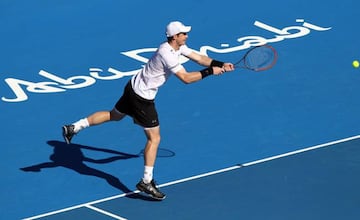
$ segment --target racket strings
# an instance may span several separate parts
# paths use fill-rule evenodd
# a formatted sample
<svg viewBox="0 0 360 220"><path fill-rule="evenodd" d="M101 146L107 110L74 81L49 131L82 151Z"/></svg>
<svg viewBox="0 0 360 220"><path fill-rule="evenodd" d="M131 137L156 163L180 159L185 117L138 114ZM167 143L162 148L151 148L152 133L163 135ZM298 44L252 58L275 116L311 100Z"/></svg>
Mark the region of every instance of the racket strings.
<svg viewBox="0 0 360 220"><path fill-rule="evenodd" d="M260 70L267 69L271 67L272 67L276 60L276 52L272 49L271 48L266 46L261 46L263 47L257 47L253 49L247 53L244 59L244 63L246 67L247 68L255 70Z"/></svg>

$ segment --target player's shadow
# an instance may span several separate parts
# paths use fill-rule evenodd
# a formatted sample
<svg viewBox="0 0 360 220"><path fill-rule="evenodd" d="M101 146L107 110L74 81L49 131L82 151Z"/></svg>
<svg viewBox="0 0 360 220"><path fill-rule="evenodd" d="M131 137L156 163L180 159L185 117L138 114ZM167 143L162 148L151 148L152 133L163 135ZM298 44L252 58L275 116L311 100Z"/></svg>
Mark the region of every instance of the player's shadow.
<svg viewBox="0 0 360 220"><path fill-rule="evenodd" d="M22 168L19 168L23 171L28 172L39 172L43 169L47 168L64 167L75 171L80 174L86 175L93 176L106 180L110 185L126 193L127 197L148 200L153 200L139 194L135 194L125 185L117 178L112 175L97 169L91 168L83 162L87 162L99 164L103 164L113 162L119 160L124 160L133 158L137 158L141 156L140 154L129 154L113 150L106 149L87 146L76 144L69 144L69 145L64 142L56 141L47 141L48 145L54 147L53 153L50 157L50 161ZM94 159L84 156L82 149L117 154L114 156L102 159Z"/></svg>

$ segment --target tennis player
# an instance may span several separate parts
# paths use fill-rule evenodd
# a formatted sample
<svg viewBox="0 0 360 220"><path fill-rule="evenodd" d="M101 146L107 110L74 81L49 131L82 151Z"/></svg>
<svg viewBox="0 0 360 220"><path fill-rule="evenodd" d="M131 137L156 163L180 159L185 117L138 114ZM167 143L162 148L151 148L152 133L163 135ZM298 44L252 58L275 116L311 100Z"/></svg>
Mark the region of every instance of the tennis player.
<svg viewBox="0 0 360 220"><path fill-rule="evenodd" d="M132 117L135 123L143 127L147 139L144 152L144 174L140 182L136 185L137 189L148 194L155 199L162 200L165 198L165 194L159 191L153 178L153 172L158 148L160 141L160 129L158 115L156 110L154 101L159 88L166 82L171 75L174 75L186 84L193 83L212 75L220 75L226 72L233 71L234 67L232 63L226 63L212 59L207 56L199 54L186 46L186 42L192 26L186 26L178 21L173 21L168 24L166 28L166 33L167 41L161 44L158 49L143 68L131 78L125 87L123 93L111 111L98 111L72 124L62 126L64 140L70 145L73 136L83 129L92 126L101 124L110 121L118 121L122 119L127 115ZM189 72L181 65L179 57L182 55L205 67L207 67L199 71Z"/></svg>

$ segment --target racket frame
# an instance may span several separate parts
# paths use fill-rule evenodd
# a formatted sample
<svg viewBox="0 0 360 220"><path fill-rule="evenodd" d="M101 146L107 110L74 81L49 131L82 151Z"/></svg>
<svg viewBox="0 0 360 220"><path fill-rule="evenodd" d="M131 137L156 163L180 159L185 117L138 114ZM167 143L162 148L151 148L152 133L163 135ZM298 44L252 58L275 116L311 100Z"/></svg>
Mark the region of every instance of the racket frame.
<svg viewBox="0 0 360 220"><path fill-rule="evenodd" d="M278 57L277 51L271 46L267 44L263 44L265 45L256 46L248 50L243 56L240 60L235 63L234 62L234 67L237 68L243 68L258 72L261 71L267 70L273 67L277 61ZM272 51L274 56L272 62L268 65L264 67L260 68L252 68L246 65L245 58L246 60L247 55L253 51L254 50L261 47L265 47L268 48Z"/></svg>

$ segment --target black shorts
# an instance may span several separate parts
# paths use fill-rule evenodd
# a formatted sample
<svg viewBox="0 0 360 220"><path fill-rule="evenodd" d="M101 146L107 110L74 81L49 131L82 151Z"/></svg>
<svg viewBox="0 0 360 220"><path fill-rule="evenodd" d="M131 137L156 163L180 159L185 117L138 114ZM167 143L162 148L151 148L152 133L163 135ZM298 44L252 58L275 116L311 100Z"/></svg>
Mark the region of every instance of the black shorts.
<svg viewBox="0 0 360 220"><path fill-rule="evenodd" d="M115 107L119 112L124 113L132 117L135 123L145 128L150 128L155 127L159 125L158 115L155 106L154 100L148 100L143 98L136 94L132 88L130 80L124 89L123 94L117 102Z"/></svg>

